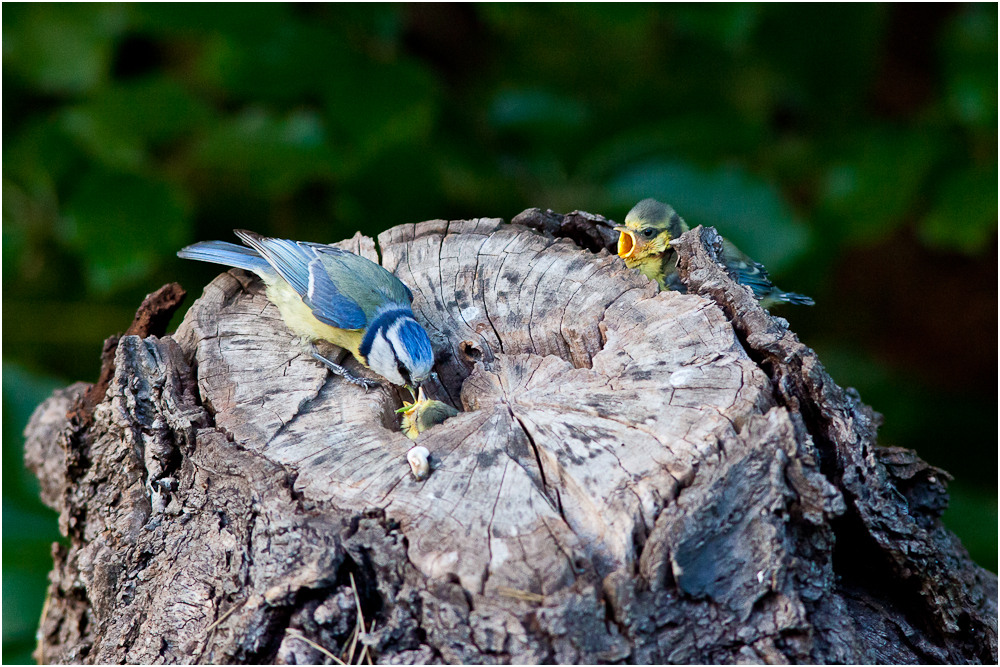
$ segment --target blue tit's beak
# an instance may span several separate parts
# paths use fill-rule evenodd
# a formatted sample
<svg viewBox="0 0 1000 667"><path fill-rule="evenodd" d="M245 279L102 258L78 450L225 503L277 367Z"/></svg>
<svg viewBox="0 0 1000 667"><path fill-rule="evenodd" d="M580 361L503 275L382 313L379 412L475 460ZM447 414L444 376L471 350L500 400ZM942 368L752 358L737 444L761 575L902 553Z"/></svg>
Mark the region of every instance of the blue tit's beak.
<svg viewBox="0 0 1000 667"><path fill-rule="evenodd" d="M446 395L447 393L442 385L436 372L432 371L427 379L417 384L418 393L422 396L425 392L425 387L430 391L433 396L439 396Z"/></svg>
<svg viewBox="0 0 1000 667"><path fill-rule="evenodd" d="M420 403L427 400L422 388L419 388L415 394L410 386L405 387L411 392L412 402L404 402L403 406L395 411L398 414L406 414L408 415L414 412Z"/></svg>

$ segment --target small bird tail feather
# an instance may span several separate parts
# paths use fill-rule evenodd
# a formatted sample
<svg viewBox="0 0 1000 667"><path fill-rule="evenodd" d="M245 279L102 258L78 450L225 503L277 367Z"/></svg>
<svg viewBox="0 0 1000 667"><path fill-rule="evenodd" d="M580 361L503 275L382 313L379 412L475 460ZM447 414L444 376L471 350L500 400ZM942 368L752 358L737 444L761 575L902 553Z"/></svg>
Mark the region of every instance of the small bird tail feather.
<svg viewBox="0 0 1000 667"><path fill-rule="evenodd" d="M188 246L177 252L177 256L182 258L202 261L250 270L258 274L262 272L274 273L266 260L257 253L254 249L222 241L205 241Z"/></svg>
<svg viewBox="0 0 1000 667"><path fill-rule="evenodd" d="M782 292L779 298L786 302L797 305L806 305L808 306L815 305L815 301L808 296L796 293Z"/></svg>

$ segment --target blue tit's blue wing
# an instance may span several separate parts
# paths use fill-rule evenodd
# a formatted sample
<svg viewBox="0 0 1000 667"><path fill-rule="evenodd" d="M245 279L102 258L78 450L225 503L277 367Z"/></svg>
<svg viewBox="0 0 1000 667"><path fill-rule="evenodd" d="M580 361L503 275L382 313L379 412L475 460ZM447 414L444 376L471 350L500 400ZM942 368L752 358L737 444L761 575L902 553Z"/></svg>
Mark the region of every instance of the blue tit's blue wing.
<svg viewBox="0 0 1000 667"><path fill-rule="evenodd" d="M775 288L762 264L754 262L749 263L738 260L726 263L727 267L734 273L737 281L741 284L750 287L759 300L775 289Z"/></svg>
<svg viewBox="0 0 1000 667"><path fill-rule="evenodd" d="M409 309L412 301L412 295L408 288L390 272L378 264L358 255L327 246L317 250L330 278L342 294L361 306L370 320L377 313L390 307Z"/></svg>
<svg viewBox="0 0 1000 667"><path fill-rule="evenodd" d="M724 239L723 244L724 262L727 268L740 284L750 287L755 296L765 308L776 303L784 302L801 305L814 305L814 300L807 296L795 293L785 292L774 285L765 267L749 257L730 242Z"/></svg>
<svg viewBox="0 0 1000 667"><path fill-rule="evenodd" d="M319 320L340 328L361 329L379 312L392 307L410 308L413 293L391 273L379 265L359 255L328 245L265 237L245 230L235 230L236 234L261 255L293 288L303 299Z"/></svg>
<svg viewBox="0 0 1000 667"><path fill-rule="evenodd" d="M322 322L343 329L363 329L367 323L367 317L363 309L355 302L341 293L331 278L321 258L317 257L308 264L308 277L307 290L302 299L312 310L315 317Z"/></svg>
<svg viewBox="0 0 1000 667"><path fill-rule="evenodd" d="M308 290L309 277L308 272L308 265L314 255L294 241L282 239L265 237L247 230L234 230L237 236L260 254L295 291L301 296L305 296Z"/></svg>
<svg viewBox="0 0 1000 667"><path fill-rule="evenodd" d="M762 299L776 288L773 284L765 267L749 257L728 240L723 239L723 259L726 266L738 282L751 288L757 299Z"/></svg>
<svg viewBox="0 0 1000 667"><path fill-rule="evenodd" d="M333 246L302 242L319 253L334 259L334 263L371 280L374 289L387 299L397 303L412 303L413 295L410 289L390 272L383 267L365 258L345 250ZM337 269L328 266L335 274Z"/></svg>

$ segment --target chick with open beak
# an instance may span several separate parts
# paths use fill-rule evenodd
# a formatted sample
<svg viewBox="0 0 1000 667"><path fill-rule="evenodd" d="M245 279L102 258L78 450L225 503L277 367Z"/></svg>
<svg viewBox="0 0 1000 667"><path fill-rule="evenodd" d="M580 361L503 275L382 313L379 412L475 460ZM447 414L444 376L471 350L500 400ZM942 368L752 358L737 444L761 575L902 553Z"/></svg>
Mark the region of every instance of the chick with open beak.
<svg viewBox="0 0 1000 667"><path fill-rule="evenodd" d="M662 289L674 289L674 284L668 284L668 277L673 275L676 264L676 252L669 247L672 240L688 230L687 225L673 208L654 199L645 199L637 204L626 216L624 226L614 227L620 234L617 249L619 255L629 268L637 269L644 275L658 283Z"/></svg>
<svg viewBox="0 0 1000 667"><path fill-rule="evenodd" d="M400 430L409 438L415 440L419 435L433 426L442 423L447 419L458 414L458 410L440 401L427 399L421 387L412 403L405 403L397 412L402 414Z"/></svg>
<svg viewBox="0 0 1000 667"><path fill-rule="evenodd" d="M687 224L673 208L654 199L648 198L637 203L626 216L624 226L614 227L620 234L618 245L618 254L629 268L637 269L644 275L657 282L660 288L684 292L685 288L676 271L677 253L671 246L672 241L690 229ZM783 303L813 305L814 301L805 295L783 291L773 284L764 266L749 257L727 239L723 239L722 261L730 275L740 284L749 287L764 308Z"/></svg>

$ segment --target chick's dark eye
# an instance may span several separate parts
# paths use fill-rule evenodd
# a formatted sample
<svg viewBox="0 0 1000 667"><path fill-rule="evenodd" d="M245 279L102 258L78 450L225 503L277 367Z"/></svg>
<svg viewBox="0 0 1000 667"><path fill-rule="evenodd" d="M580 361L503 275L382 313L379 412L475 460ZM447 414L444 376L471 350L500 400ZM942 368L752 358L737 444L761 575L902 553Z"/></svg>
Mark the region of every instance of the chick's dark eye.
<svg viewBox="0 0 1000 667"><path fill-rule="evenodd" d="M641 233L644 237L648 239L652 238L655 234L656 229L652 228L644 228Z"/></svg>

